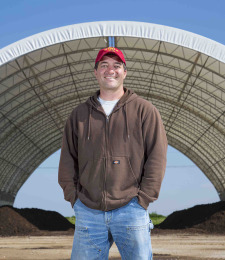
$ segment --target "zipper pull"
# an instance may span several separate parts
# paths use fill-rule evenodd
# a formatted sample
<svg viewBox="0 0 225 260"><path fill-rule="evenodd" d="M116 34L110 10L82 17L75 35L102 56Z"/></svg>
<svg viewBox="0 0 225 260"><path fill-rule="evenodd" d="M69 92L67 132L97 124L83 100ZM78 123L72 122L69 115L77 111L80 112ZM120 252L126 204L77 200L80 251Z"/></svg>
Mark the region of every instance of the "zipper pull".
<svg viewBox="0 0 225 260"><path fill-rule="evenodd" d="M106 116L107 123L109 120L109 116Z"/></svg>

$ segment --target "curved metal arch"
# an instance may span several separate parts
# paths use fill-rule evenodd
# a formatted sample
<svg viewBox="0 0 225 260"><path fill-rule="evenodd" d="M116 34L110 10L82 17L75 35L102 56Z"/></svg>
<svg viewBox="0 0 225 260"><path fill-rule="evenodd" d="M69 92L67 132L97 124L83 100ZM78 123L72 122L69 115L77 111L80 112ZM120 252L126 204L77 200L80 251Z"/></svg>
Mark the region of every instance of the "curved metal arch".
<svg viewBox="0 0 225 260"><path fill-rule="evenodd" d="M0 50L0 128L1 132L0 155L0 204L12 204L17 192L22 185L43 160L60 147L62 133L65 121L73 108L81 102L85 101L98 87L93 71L94 63L98 50L107 46L113 36L116 47L123 50L127 61L128 73L125 86L131 88L141 96L150 101L159 109L164 122L168 137L169 143L192 160L206 175L215 187L221 199L225 199L225 162L224 158L225 150L225 76L223 72L225 68L225 46L195 34L173 28L146 23L130 22L96 22L69 26L48 31L25 39Z"/></svg>
<svg viewBox="0 0 225 260"><path fill-rule="evenodd" d="M36 74L37 78L39 75L40 74ZM53 81L56 79L53 79L55 78L51 79ZM79 72L82 73L84 72ZM69 73L68 75L70 75ZM65 66L65 65L64 64L64 66ZM43 73L43 72L42 71L42 73ZM47 81L46 82L47 84ZM35 87L36 87L36 86L35 85Z"/></svg>
<svg viewBox="0 0 225 260"><path fill-rule="evenodd" d="M189 122L182 122L182 123L186 129L186 131L187 135L176 128L176 126L178 126L181 124L178 122L173 124L172 128L177 134L180 133L182 137L184 137L186 141L187 144L188 142L190 146L194 144L196 139L193 139L195 134L193 127L189 125L191 119L188 119L185 121L189 120ZM204 150L208 151L209 150L213 151L215 158L220 155L216 153L218 152L212 147L212 146L209 142L205 142L201 144L199 144L200 148L196 148L199 150L199 153L203 153ZM211 138L214 138L219 144L220 140L216 136L212 135ZM164 118L166 117L164 111L166 111L166 109L164 110L162 110L161 114L162 118ZM208 164L210 160L210 158L214 158L212 156L208 158L206 164ZM157 103L159 109L160 111L161 107L160 102ZM188 115L182 115L182 118L185 118ZM192 136L190 136L190 133L192 133ZM222 175L220 177L222 180ZM205 148L208 147L208 150ZM188 154L187 152L184 154ZM212 161L212 162L213 163L215 160ZM197 134L196 137L198 137ZM197 121L196 123L198 123ZM203 129L204 131L204 128ZM210 168L210 165L209 166Z"/></svg>
<svg viewBox="0 0 225 260"><path fill-rule="evenodd" d="M192 150L192 154L184 154L192 161L193 161L198 168L201 169L201 170L212 183L217 186L217 190L218 190L222 187L222 183L220 181L215 174L213 177L217 179L212 181L212 176L207 172L206 171L205 163L202 159L202 163L199 162L201 159L198 154L193 151ZM168 139L172 146L182 153L183 153L182 151L186 148L184 143L182 143L173 138L172 141L169 135ZM218 183L220 183L220 186L218 186ZM218 182L216 182L214 181L218 180Z"/></svg>

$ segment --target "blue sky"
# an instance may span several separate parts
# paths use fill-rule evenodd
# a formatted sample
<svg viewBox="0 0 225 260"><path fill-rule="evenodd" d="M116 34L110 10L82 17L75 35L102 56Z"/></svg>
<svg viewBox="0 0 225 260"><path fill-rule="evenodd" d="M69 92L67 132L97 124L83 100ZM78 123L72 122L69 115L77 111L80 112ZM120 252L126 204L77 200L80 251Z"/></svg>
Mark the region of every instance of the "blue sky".
<svg viewBox="0 0 225 260"><path fill-rule="evenodd" d="M139 21L160 24L169 26L193 32L212 39L224 44L225 40L224 28L225 20L224 9L225 11L225 0L219 0L214 1L204 0L118 0L112 1L94 0L85 0L81 1L75 0L6 0L1 2L0 31L0 48L10 44L16 41L40 32L51 29L72 24L87 22L113 20Z"/></svg>
<svg viewBox="0 0 225 260"><path fill-rule="evenodd" d="M138 21L159 24L173 27L189 31L206 37L221 43L225 45L225 17L224 13L225 7L225 0L219 0L215 1L189 0L124 0L107 1L97 0L93 1L59 0L10 0L1 2L0 31L0 49L14 42L37 33L63 26L85 22L119 20L122 21ZM187 208L197 204L214 202L219 200L216 190L201 171L187 158L173 148L169 146L168 155L168 164L159 199L154 203L150 205L150 211L155 211L167 215L176 210ZM66 216L74 215L69 203L63 201L63 195L61 190L57 183L57 171L59 156L59 150L46 160L31 176L19 191L15 201L14 207L36 207L46 209L55 210Z"/></svg>

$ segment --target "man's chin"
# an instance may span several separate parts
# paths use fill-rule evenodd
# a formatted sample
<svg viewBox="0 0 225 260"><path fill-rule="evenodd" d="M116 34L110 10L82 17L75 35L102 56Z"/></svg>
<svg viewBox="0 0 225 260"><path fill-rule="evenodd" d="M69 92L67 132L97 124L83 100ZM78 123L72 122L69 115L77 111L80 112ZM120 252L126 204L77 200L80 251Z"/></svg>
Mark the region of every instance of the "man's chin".
<svg viewBox="0 0 225 260"><path fill-rule="evenodd" d="M107 84L103 87L105 87L105 89L113 89L111 90L115 89L118 89L120 87L113 85Z"/></svg>

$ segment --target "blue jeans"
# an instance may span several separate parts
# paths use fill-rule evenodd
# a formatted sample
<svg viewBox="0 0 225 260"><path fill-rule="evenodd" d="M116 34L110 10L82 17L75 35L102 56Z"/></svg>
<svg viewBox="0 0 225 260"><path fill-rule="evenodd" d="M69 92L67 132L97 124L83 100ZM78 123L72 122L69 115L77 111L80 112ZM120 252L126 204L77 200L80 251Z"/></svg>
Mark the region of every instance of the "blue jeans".
<svg viewBox="0 0 225 260"><path fill-rule="evenodd" d="M97 259L104 260L108 259L109 254L109 250L115 240L115 242L123 260L148 260L152 259L152 252L150 230L154 227L149 217L149 213L138 202L137 196L135 197L125 206L106 212L89 208L82 203L79 199L75 202L74 208L76 220L74 239L71 257L71 260L95 260Z"/></svg>

